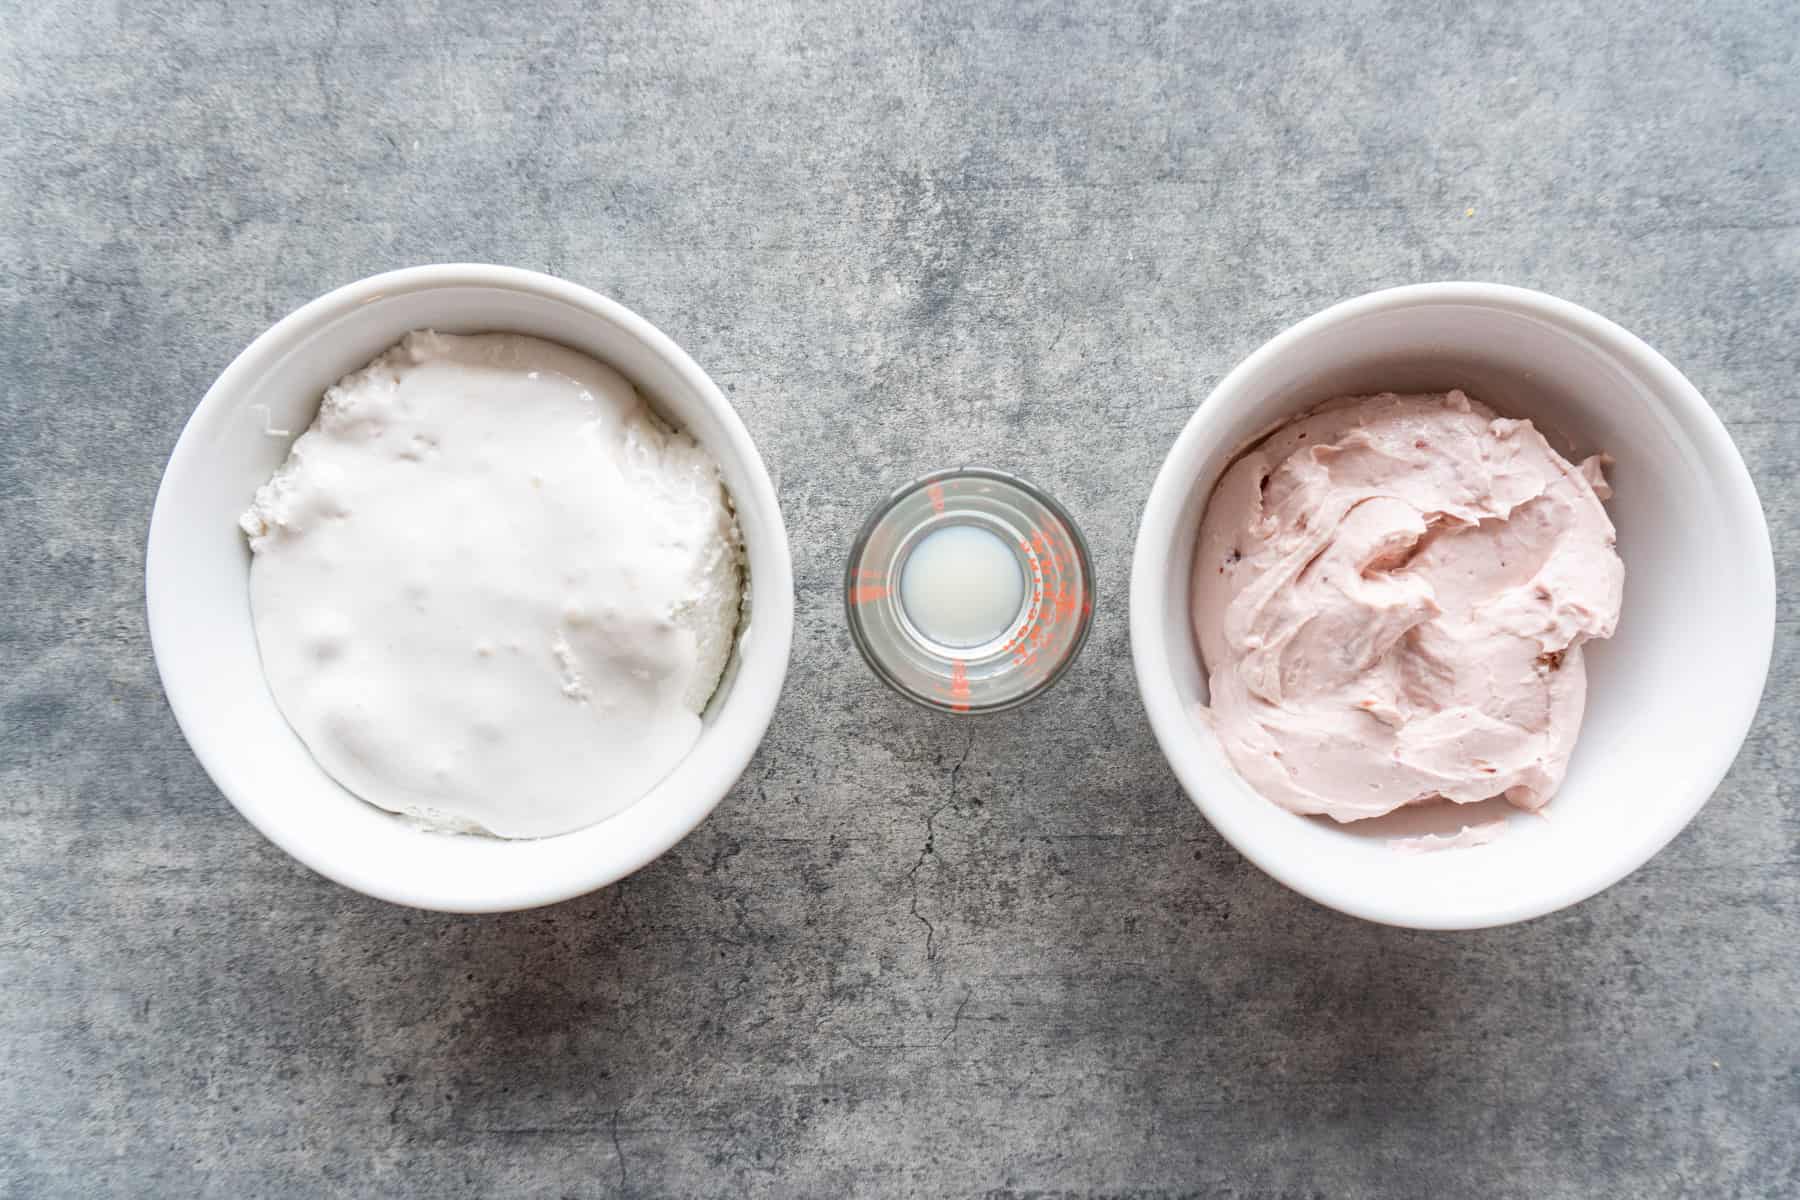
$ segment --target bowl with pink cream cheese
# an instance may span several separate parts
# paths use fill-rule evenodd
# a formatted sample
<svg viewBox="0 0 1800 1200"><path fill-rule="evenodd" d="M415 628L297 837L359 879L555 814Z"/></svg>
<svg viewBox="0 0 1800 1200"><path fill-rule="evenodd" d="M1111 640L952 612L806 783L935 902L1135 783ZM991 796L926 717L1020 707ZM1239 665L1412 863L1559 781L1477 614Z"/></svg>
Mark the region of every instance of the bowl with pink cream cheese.
<svg viewBox="0 0 1800 1200"><path fill-rule="evenodd" d="M1134 667L1156 737L1185 789L1219 832L1270 875L1319 902L1369 920L1425 928L1476 928L1531 918L1589 897L1645 862L1696 814L1730 766L1758 705L1772 648L1774 592L1770 542L1753 485L1724 427L1690 383L1643 342L1592 312L1539 293L1499 285L1448 283L1399 288L1343 302L1277 336L1227 376L1188 422L1155 481L1138 536L1130 590Z"/></svg>

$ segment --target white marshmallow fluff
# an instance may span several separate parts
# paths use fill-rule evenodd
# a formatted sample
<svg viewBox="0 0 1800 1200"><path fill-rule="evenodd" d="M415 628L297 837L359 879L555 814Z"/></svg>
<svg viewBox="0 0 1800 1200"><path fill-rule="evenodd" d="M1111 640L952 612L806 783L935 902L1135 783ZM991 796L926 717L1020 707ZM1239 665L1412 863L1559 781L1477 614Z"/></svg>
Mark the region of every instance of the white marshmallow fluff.
<svg viewBox="0 0 1800 1200"><path fill-rule="evenodd" d="M252 546L251 605L265 675L285 717L325 771L371 804L449 830L519 838L551 836L591 825L639 801L690 751L731 652L745 593L742 542L715 461L688 435L663 424L617 371L567 348L523 335L415 333L326 392L317 418L241 520Z"/></svg>

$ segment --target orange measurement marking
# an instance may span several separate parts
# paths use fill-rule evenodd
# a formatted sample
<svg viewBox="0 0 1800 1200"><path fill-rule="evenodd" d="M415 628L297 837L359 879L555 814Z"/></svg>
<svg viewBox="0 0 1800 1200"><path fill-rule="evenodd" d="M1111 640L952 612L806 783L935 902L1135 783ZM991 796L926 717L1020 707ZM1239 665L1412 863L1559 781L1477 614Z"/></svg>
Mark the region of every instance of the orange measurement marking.
<svg viewBox="0 0 1800 1200"><path fill-rule="evenodd" d="M951 701L948 707L957 712L967 712L970 708L971 687L968 680L965 661L955 659L952 663L951 679L948 689L934 686L934 690L947 695Z"/></svg>
<svg viewBox="0 0 1800 1200"><path fill-rule="evenodd" d="M890 594L882 572L870 567L857 567L852 570L852 582L848 591L848 599L852 605L861 605L884 598Z"/></svg>
<svg viewBox="0 0 1800 1200"><path fill-rule="evenodd" d="M927 494L935 512L942 513L945 507L944 490L943 486L938 483L928 485Z"/></svg>

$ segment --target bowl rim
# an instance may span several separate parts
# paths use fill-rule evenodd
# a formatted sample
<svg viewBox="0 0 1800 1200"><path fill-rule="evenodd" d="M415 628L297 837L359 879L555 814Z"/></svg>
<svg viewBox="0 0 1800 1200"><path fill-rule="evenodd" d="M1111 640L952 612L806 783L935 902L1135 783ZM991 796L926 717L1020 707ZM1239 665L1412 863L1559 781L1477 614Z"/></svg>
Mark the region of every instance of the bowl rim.
<svg viewBox="0 0 1800 1200"><path fill-rule="evenodd" d="M1267 875L1317 903L1355 917L1393 926L1442 930L1487 928L1532 919L1585 900L1629 875L1667 845L1705 805L1735 760L1759 709L1773 652L1776 599L1773 554L1766 519L1747 467L1720 418L1692 383L1647 343L1614 322L1579 305L1542 292L1510 285L1463 280L1396 286L1343 300L1295 323L1266 341L1223 377L1187 420L1155 477L1140 520L1130 573L1129 628L1134 674L1157 743L1189 798L1224 839ZM1201 447L1227 417L1261 400L1246 391L1247 382L1273 361L1324 330L1379 312L1446 304L1505 310L1539 318L1581 334L1626 364L1648 384L1654 399L1678 418L1723 476L1716 481L1733 518L1754 544L1747 599L1756 617L1744 633L1759 664L1754 684L1732 698L1731 736L1714 740L1703 771L1705 787L1661 809L1650 833L1637 843L1638 852L1596 861L1596 866L1532 900L1494 908L1477 919L1434 917L1313 878L1232 817L1233 796L1216 787L1219 771L1199 761L1183 743L1193 729L1167 665L1163 604L1168 560L1158 549L1168 545L1195 480L1206 463Z"/></svg>
<svg viewBox="0 0 1800 1200"><path fill-rule="evenodd" d="M775 487L742 419L712 379L673 340L633 310L582 285L528 269L482 263L444 263L393 269L340 286L296 308L253 339L219 374L189 416L163 470L148 528L145 565L145 602L152 653L169 707L190 748L216 786L241 816L277 847L318 874L359 893L411 907L465 913L514 911L559 902L602 888L646 866L691 833L728 794L752 759L773 717L790 665L795 608L791 550ZM705 800L670 805L665 817L632 845L581 860L581 869L557 873L519 872L517 882L498 890L487 880L479 897L457 897L452 889L421 889L372 872L354 871L309 840L292 838L286 824L239 793L234 772L226 769L196 697L204 682L172 659L174 580L179 568L179 520L167 499L177 481L206 467L199 428L213 411L229 403L302 339L364 305L387 297L455 288L497 289L548 298L623 332L663 362L718 419L726 444L717 448L734 459L747 486L732 486L733 506L769 514L754 570L754 641L743 645L732 690L723 707L734 714L718 769L695 793ZM605 821L553 838L503 841L509 847L552 843L603 828Z"/></svg>

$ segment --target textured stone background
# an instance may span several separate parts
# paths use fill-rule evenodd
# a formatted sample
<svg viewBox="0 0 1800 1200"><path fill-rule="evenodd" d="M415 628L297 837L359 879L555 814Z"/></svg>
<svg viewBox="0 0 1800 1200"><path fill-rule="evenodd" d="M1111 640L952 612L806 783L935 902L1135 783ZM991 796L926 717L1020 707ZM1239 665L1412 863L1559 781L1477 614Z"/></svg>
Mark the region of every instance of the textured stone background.
<svg viewBox="0 0 1800 1200"><path fill-rule="evenodd" d="M1784 595L1800 584L1800 421L1792 402L1800 336L1800 10L1785 1L1262 5L642 3L601 10L543 0L477 4L0 3L0 1192L8 1196L719 1196L1766 1197L1800 1192L1800 826L1795 792L1800 635L1785 609L1763 715L1714 803L1651 865L1595 901L1515 929L1441 937L1363 925L1301 901L1244 864L1185 801L1154 746L1128 669L1124 581L1136 515L1168 442L1222 373L1278 328L1335 300L1386 284L1463 276L1542 287L1611 315L1662 349L1714 401L1752 467L1771 520ZM771 736L732 798L683 846L620 887L545 911L482 919L414 913L346 893L291 863L233 814L191 757L160 695L141 613L142 544L161 467L190 410L222 365L275 318L335 285L396 265L460 258L542 268L613 294L666 329L727 387L780 480L801 589L794 668ZM1071 505L1097 549L1105 611L1079 668L1040 705L974 725L936 720L883 694L852 657L834 588L841 553L875 490L962 458L1021 468Z"/></svg>

